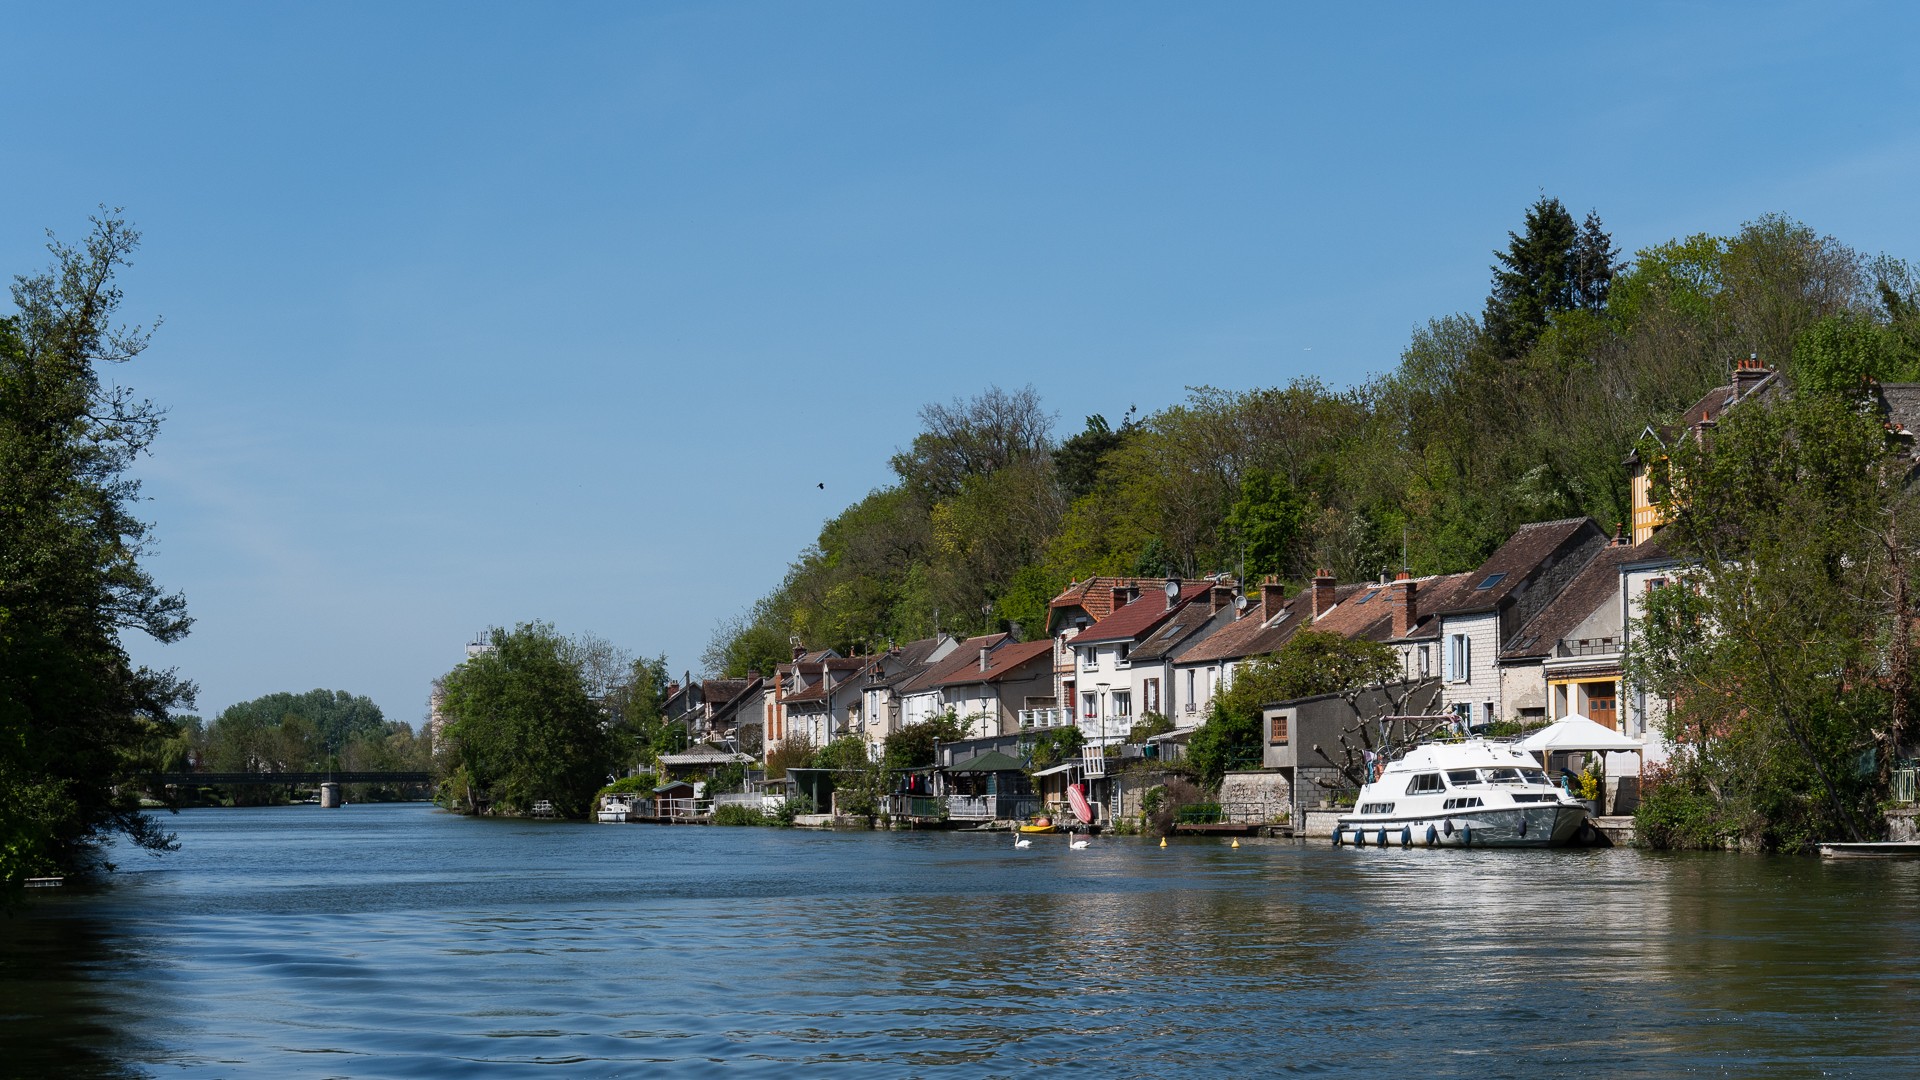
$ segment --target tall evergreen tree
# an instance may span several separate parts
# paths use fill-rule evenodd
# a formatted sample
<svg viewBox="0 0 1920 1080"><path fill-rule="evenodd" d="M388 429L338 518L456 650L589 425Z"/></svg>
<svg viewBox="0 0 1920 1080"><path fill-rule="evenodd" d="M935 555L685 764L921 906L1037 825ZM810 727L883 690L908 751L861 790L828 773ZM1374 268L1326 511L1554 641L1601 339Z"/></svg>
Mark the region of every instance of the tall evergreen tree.
<svg viewBox="0 0 1920 1080"><path fill-rule="evenodd" d="M1557 199L1543 196L1527 211L1524 235L1510 232L1508 249L1495 252L1493 284L1484 319L1488 342L1503 360L1520 356L1537 339L1555 313L1578 308L1595 309L1603 308L1618 256L1597 215L1590 213L1583 229Z"/></svg>

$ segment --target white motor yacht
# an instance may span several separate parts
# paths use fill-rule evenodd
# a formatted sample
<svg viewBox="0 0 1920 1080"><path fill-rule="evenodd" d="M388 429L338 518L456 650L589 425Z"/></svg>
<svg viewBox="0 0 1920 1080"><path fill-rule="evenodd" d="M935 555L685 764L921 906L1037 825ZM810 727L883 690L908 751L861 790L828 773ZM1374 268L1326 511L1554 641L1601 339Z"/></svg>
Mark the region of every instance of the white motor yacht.
<svg viewBox="0 0 1920 1080"><path fill-rule="evenodd" d="M624 823L629 821L633 808L633 796L629 794L609 794L603 798L596 814L596 821L603 823Z"/></svg>
<svg viewBox="0 0 1920 1080"><path fill-rule="evenodd" d="M1587 820L1586 806L1553 783L1534 757L1510 744L1475 738L1459 742L1424 743L1386 765L1379 778L1361 788L1354 811L1337 819L1333 843L1373 846L1547 847L1567 844Z"/></svg>

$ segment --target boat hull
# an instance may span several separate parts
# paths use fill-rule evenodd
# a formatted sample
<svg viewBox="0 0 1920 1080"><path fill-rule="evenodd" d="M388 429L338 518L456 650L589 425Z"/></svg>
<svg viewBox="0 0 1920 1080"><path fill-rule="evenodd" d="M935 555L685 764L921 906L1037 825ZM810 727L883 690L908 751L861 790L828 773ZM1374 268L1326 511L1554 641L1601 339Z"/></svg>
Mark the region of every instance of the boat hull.
<svg viewBox="0 0 1920 1080"><path fill-rule="evenodd" d="M1540 848L1570 845L1588 819L1584 806L1549 803L1522 806L1472 809L1431 816L1352 816L1339 819L1333 838L1335 844L1362 847L1443 847Z"/></svg>

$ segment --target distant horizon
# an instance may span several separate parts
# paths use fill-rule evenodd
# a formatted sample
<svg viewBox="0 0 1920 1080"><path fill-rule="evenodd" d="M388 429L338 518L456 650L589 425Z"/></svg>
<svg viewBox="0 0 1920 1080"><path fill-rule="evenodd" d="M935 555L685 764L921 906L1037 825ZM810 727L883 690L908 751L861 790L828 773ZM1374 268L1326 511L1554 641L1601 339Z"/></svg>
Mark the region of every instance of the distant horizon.
<svg viewBox="0 0 1920 1080"><path fill-rule="evenodd" d="M1067 435L1089 414L1151 413L1194 384L1246 389L1313 375L1342 388L1392 369L1415 326L1483 307L1492 256L1542 193L1601 217L1623 252L1780 213L1865 251L1920 259L1912 192L1920 175L1920 74L1905 56L1920 19L1908 6L1773 4L1564 11L1505 5L1462 11L1407 5L1334 13L1239 5L1193 12L1129 5L1016 7L702 5L159 10L135 5L16 11L5 70L21 161L0 183L12 211L0 240L10 274L45 268L44 230L78 241L96 204L120 206L146 239L123 283L129 320L165 319L148 354L117 375L171 414L140 474L156 546L146 565L198 621L178 646L128 640L135 659L199 683L201 717L275 691L346 690L419 728L432 679L458 664L475 629L541 619L693 672L716 624L753 604L836 512L889 479L887 456L913 439L921 405L1032 383Z"/></svg>

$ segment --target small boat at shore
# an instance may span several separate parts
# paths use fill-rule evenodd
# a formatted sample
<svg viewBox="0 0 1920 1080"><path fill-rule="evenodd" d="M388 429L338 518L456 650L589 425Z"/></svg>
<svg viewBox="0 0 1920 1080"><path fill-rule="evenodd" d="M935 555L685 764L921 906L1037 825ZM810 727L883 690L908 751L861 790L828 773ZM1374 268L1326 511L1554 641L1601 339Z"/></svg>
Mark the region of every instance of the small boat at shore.
<svg viewBox="0 0 1920 1080"><path fill-rule="evenodd" d="M1061 827L1052 823L1040 824L1035 823L1019 825L1019 832L1026 834L1048 834L1062 832Z"/></svg>
<svg viewBox="0 0 1920 1080"><path fill-rule="evenodd" d="M1550 847L1568 844L1589 818L1586 805L1553 784L1535 758L1510 744L1477 738L1463 741L1421 744L1385 766L1379 777L1361 788L1354 811L1337 819L1332 843L1382 847Z"/></svg>
<svg viewBox="0 0 1920 1080"><path fill-rule="evenodd" d="M1825 858L1920 858L1920 841L1892 841L1888 842L1841 842L1823 843L1818 845L1820 855Z"/></svg>
<svg viewBox="0 0 1920 1080"><path fill-rule="evenodd" d="M631 795L621 794L604 796L596 813L596 821L602 823L625 823L629 821L633 810Z"/></svg>

